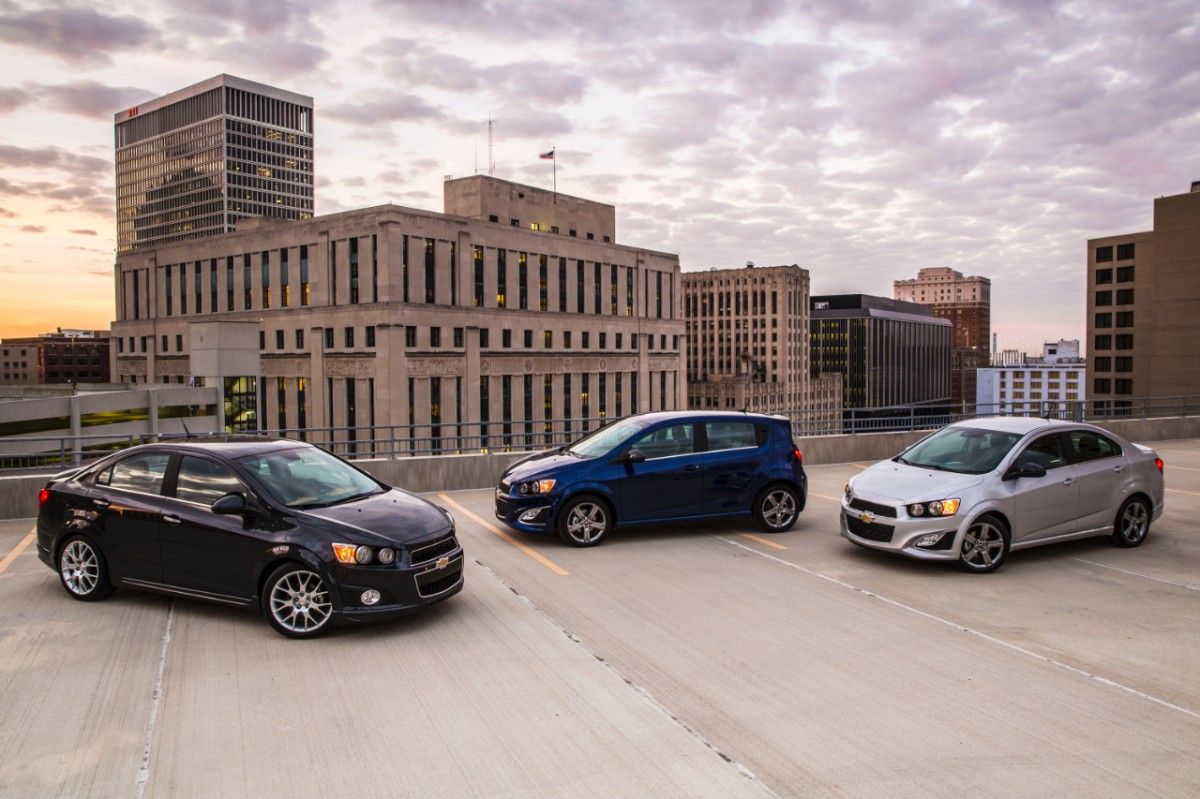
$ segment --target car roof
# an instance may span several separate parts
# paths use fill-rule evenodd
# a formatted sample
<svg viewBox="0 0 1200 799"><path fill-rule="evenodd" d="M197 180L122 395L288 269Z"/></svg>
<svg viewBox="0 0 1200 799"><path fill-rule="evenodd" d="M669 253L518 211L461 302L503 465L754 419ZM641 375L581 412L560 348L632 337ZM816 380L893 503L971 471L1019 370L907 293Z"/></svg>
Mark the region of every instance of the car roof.
<svg viewBox="0 0 1200 799"><path fill-rule="evenodd" d="M305 442L284 438L248 435L221 435L213 437L169 439L158 443L143 445L148 449L169 449L173 451L188 451L214 453L231 459L306 446Z"/></svg>
<svg viewBox="0 0 1200 799"><path fill-rule="evenodd" d="M1080 426L1072 422L1035 417L982 417L956 422L953 427L965 427L1012 433L1024 435L1034 431L1073 428Z"/></svg>
<svg viewBox="0 0 1200 799"><path fill-rule="evenodd" d="M686 410L682 411L663 411L642 413L630 418L637 418L652 423L661 421L707 419L749 420L783 422L788 421L786 417L752 412L724 411Z"/></svg>

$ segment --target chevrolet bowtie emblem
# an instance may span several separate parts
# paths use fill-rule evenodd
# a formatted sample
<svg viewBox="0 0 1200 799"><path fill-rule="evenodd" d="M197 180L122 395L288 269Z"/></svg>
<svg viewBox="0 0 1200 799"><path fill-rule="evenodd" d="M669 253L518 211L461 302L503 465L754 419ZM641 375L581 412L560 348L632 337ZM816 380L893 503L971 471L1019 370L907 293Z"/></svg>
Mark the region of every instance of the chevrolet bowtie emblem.
<svg viewBox="0 0 1200 799"><path fill-rule="evenodd" d="M867 523L871 523L875 519L874 515L868 512L864 512L859 517L862 522Z"/></svg>
<svg viewBox="0 0 1200 799"><path fill-rule="evenodd" d="M438 570L443 569L449 565L450 559L444 556L439 558L436 562L435 567Z"/></svg>

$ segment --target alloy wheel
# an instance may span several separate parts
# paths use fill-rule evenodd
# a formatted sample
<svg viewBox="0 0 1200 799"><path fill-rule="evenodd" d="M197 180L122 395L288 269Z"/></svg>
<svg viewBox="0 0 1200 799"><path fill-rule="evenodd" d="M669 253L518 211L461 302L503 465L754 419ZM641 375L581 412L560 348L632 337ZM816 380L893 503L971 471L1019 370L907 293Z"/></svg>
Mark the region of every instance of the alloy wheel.
<svg viewBox="0 0 1200 799"><path fill-rule="evenodd" d="M1120 533L1125 542L1132 544L1139 543L1145 536L1148 529L1148 512L1145 505L1137 500L1127 504L1121 517L1120 524Z"/></svg>
<svg viewBox="0 0 1200 799"><path fill-rule="evenodd" d="M572 507L567 517L566 528L571 538L582 544L589 544L604 533L607 527L607 519L605 510L598 502L584 501Z"/></svg>
<svg viewBox="0 0 1200 799"><path fill-rule="evenodd" d="M972 525L968 530L963 541L961 559L968 566L974 569L985 570L993 568L1004 556L1005 543L1002 531L994 524L988 521L981 521Z"/></svg>
<svg viewBox="0 0 1200 799"><path fill-rule="evenodd" d="M762 503L762 516L768 526L774 529L784 529L792 523L796 515L796 499L792 492L786 489L780 488L768 492Z"/></svg>
<svg viewBox="0 0 1200 799"><path fill-rule="evenodd" d="M85 540L77 539L70 542L63 551L60 557L60 570L64 584L71 593L77 596L87 596L96 589L100 578L100 568L99 559L94 549Z"/></svg>
<svg viewBox="0 0 1200 799"><path fill-rule="evenodd" d="M269 599L270 611L274 619L282 628L297 634L311 634L322 628L329 621L332 611L332 603L322 579L314 572L306 570L295 570L286 573L273 584Z"/></svg>

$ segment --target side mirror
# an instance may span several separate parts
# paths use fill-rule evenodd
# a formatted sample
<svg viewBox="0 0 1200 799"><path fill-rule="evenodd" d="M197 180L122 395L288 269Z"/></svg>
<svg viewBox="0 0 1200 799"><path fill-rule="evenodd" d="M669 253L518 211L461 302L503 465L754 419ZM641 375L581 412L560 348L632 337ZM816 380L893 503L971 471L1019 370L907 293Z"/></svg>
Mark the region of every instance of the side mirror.
<svg viewBox="0 0 1200 799"><path fill-rule="evenodd" d="M1045 477L1047 473L1045 468L1036 463L1025 463L1018 468L1015 464L1006 472L1003 478L1005 480L1012 480L1020 478L1040 478Z"/></svg>
<svg viewBox="0 0 1200 799"><path fill-rule="evenodd" d="M229 493L217 499L211 506L211 510L214 514L227 515L242 515L246 513L248 508L245 498L239 493Z"/></svg>
<svg viewBox="0 0 1200 799"><path fill-rule="evenodd" d="M625 462L631 464L641 463L645 461L646 457L642 451L636 447L631 447L626 453L624 457Z"/></svg>

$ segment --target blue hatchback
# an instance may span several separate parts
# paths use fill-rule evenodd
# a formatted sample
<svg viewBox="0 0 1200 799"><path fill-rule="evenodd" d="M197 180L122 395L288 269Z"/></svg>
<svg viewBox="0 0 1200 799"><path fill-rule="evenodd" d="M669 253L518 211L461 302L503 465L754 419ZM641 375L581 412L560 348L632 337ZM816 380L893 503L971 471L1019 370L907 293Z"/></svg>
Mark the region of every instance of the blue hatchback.
<svg viewBox="0 0 1200 799"><path fill-rule="evenodd" d="M599 429L568 446L527 457L505 470L496 492L496 516L515 529L530 532L556 531L571 546L591 546L601 542L615 526L752 514L767 532L788 531L805 506L807 483L800 450L792 440L790 422L784 417L732 412L657 412L633 416Z"/></svg>

